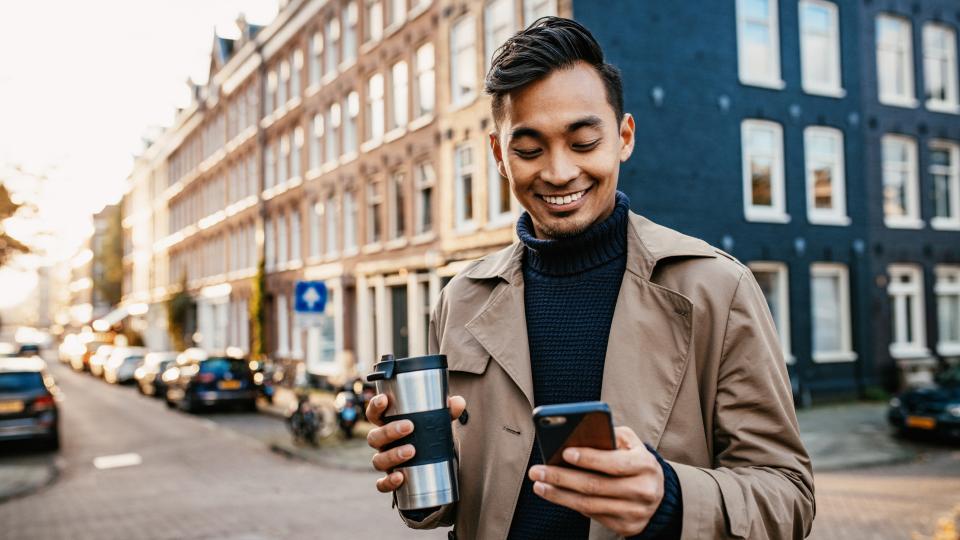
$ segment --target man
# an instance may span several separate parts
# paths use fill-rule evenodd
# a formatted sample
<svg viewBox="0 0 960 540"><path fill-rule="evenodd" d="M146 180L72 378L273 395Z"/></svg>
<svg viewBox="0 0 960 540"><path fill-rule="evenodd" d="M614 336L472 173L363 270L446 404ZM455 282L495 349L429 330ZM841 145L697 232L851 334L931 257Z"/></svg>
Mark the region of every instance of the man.
<svg viewBox="0 0 960 540"><path fill-rule="evenodd" d="M550 17L538 21L506 42L496 55L486 81L496 128L489 138L499 167L525 211L517 223L519 242L470 265L446 286L431 318L431 350L448 356L452 397L450 406L460 463L458 504L403 514L408 526L424 528L453 524L458 538L802 538L809 532L815 510L810 462L801 443L778 337L763 296L749 270L727 254L630 212L627 198L616 190L620 165L634 150L634 118L624 113L620 73L607 63L590 32L574 21ZM612 409L618 449L567 449L563 458L577 468L543 466L530 414L533 406L603 399ZM390 471L414 455L412 445L376 453L374 467L388 473L376 483L380 492L391 492L403 484L403 474ZM374 429L367 440L376 450L412 431L410 421L399 421ZM367 413L377 423L387 404L387 396L377 396Z"/></svg>

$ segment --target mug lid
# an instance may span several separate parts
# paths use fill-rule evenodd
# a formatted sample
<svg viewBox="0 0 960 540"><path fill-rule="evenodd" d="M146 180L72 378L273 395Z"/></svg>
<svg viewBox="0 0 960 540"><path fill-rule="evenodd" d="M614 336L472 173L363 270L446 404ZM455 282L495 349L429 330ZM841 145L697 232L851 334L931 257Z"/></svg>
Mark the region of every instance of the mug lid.
<svg viewBox="0 0 960 540"><path fill-rule="evenodd" d="M395 359L392 354L382 356L381 361L374 365L374 371L367 376L367 381L372 382L378 380L385 380L393 378L396 374L434 369L447 369L447 360L446 355L432 355Z"/></svg>

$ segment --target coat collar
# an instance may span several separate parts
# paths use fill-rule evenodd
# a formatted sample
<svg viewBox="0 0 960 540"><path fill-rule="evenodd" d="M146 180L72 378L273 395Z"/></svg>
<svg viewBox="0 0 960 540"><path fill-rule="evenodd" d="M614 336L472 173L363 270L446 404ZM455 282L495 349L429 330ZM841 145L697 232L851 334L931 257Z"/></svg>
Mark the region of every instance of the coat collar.
<svg viewBox="0 0 960 540"><path fill-rule="evenodd" d="M659 225L640 215L630 212L630 225L628 229L628 247L627 270L648 281L658 261L673 257L716 257L716 251L705 242ZM487 279L500 278L515 285L522 279L522 262L524 247L522 243L516 242L510 246L488 256L467 272L466 276L475 279Z"/></svg>

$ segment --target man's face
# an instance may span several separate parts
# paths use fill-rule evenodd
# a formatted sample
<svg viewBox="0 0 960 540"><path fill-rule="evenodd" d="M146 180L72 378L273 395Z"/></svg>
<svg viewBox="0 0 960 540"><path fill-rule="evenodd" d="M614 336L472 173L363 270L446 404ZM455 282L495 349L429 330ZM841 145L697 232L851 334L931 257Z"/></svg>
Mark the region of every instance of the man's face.
<svg viewBox="0 0 960 540"><path fill-rule="evenodd" d="M629 158L634 145L634 121L628 113L618 125L615 112L609 102L601 75L591 65L581 62L568 69L555 70L547 76L512 93L504 99L504 112L496 133L491 134L491 144L501 172L509 179L514 195L530 215L538 238L551 239L574 235L584 231L594 223L609 216L613 212L620 163Z"/></svg>

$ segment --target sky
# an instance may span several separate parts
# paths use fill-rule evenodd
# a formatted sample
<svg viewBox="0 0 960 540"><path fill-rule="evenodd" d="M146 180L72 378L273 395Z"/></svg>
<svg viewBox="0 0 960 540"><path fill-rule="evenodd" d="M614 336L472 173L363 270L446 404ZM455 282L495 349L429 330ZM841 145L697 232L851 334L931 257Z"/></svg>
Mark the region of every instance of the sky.
<svg viewBox="0 0 960 540"><path fill-rule="evenodd" d="M8 233L39 246L47 256L21 259L0 272L0 308L17 304L27 296L34 281L31 267L71 256L92 229L90 214L120 200L136 154L143 150L142 136L150 126L170 126L177 108L189 105L188 77L202 83L207 79L213 36L238 37L235 21L241 11L251 23L267 24L276 16L278 0L28 0L0 0L0 178L20 199L36 203L37 215L6 222Z"/></svg>

